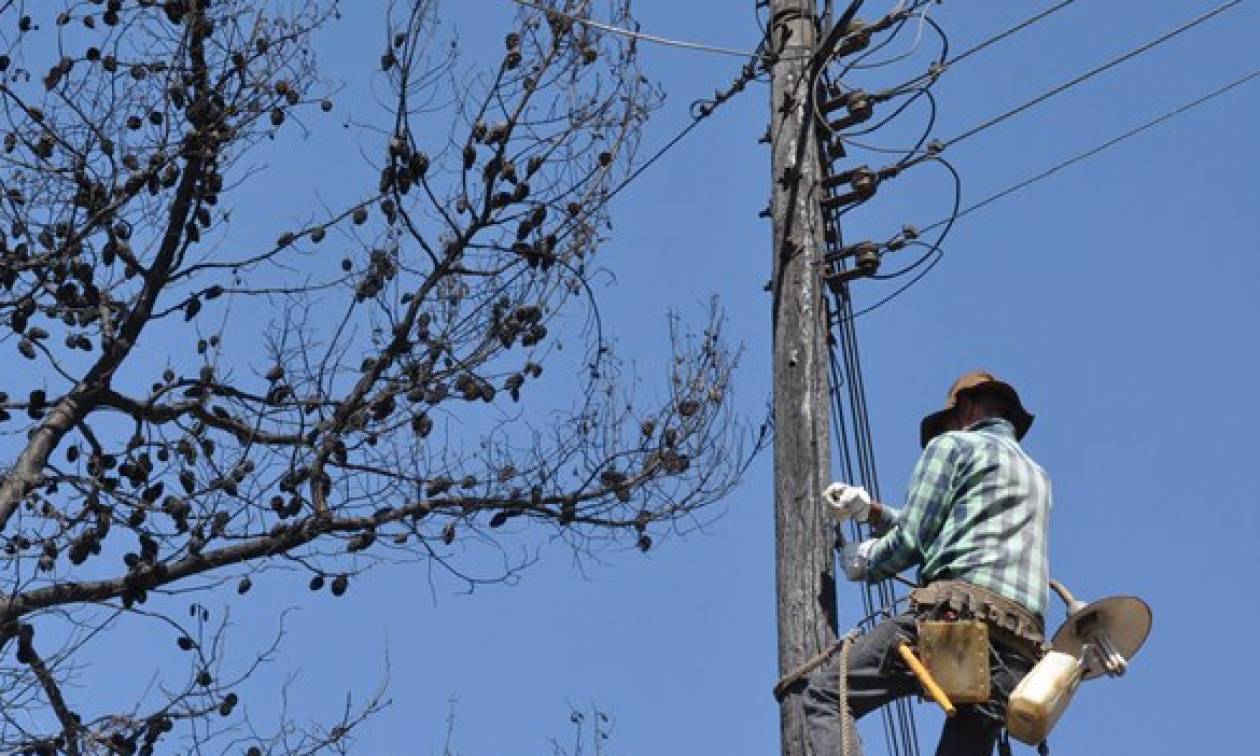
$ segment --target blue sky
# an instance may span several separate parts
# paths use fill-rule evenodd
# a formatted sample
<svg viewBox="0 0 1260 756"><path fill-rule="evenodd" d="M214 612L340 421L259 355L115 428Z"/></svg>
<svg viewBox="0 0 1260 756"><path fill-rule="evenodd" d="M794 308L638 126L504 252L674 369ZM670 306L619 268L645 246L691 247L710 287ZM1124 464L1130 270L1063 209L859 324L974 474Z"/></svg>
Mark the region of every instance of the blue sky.
<svg viewBox="0 0 1260 756"><path fill-rule="evenodd" d="M898 497L917 455L917 418L936 407L956 374L983 365L1014 382L1038 418L1026 444L1054 478L1051 571L1083 597L1136 593L1155 608L1155 632L1125 678L1087 683L1052 738L1057 753L1180 753L1232 751L1248 717L1249 626L1260 618L1246 586L1259 527L1253 446L1260 405L1256 390L1260 215L1254 135L1260 131L1260 88L1257 81L959 222L934 272L897 301L859 321L880 475L888 498ZM600 707L614 719L607 755L777 753L772 504L768 453L726 502L715 525L643 555L631 549L579 561L560 543L543 546L542 560L517 583L462 594L417 566L382 569L342 599L302 594L287 623L282 655L255 680L254 716L274 716L277 683L292 677L289 708L301 718L339 710L348 691L361 698L388 674L391 706L360 733L360 753L440 753L452 710L455 752L472 756L550 753L549 737L568 743L570 709ZM766 124L768 91L757 85L732 101L615 201L615 226L602 261L616 274L599 293L603 317L651 391L662 374L670 310L699 323L713 293L728 309L727 335L746 348L735 391L742 412L759 421L769 397L769 227L757 214L768 197L768 151L756 142ZM964 179L964 202L979 198L1260 66L1253 44L1260 27L1260 3L1245 2L1221 17L948 152ZM1188 19L1216 3L1081 0L1045 22L957 66L938 85L938 138L956 134ZM251 212L285 212L367 175L361 160L311 161L311 155L353 146L355 136L334 128L267 160L242 197L245 229ZM686 121L689 102L727 84L743 62L737 58L644 45L644 65L670 98L648 126L645 147L666 142ZM645 32L751 50L759 34L750 2L636 0ZM924 169L886 185L876 201L845 218L849 239L883 238L906 222L924 226L948 214L952 191L943 173ZM327 61L346 84L337 113L371 113L375 107L369 76L384 37L376 3L352 3L324 40ZM1051 3L956 2L931 8L956 49L962 49ZM512 11L507 0L446 0L442 33L457 32L472 52L499 41ZM230 602L238 649L265 644L276 625L264 590ZM937 715L919 706L924 751L934 747ZM855 620L859 593L846 584L839 595L845 619ZM868 139L896 146L907 140L893 129ZM858 296L870 302L886 288L858 283Z"/></svg>

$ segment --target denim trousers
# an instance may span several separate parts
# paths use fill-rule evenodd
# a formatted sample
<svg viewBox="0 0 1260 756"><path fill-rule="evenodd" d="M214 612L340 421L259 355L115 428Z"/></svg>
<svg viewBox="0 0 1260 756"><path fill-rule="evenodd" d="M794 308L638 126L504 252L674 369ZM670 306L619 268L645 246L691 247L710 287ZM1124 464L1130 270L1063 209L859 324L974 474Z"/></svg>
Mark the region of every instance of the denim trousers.
<svg viewBox="0 0 1260 756"><path fill-rule="evenodd" d="M897 653L897 645L903 640L914 643L917 638L915 615L906 612L883 621L866 634L854 640L849 652L847 679L849 712L856 719L899 698L920 694L921 686ZM1033 662L1015 651L994 644L990 653L992 691L990 701L983 704L957 704L957 715L946 720L935 756L990 756L1004 725L1007 698L1031 667ZM838 688L841 654L837 653L810 675L805 692L805 708L814 756L841 756L841 726ZM851 744L852 756L859 756L864 752L859 741Z"/></svg>

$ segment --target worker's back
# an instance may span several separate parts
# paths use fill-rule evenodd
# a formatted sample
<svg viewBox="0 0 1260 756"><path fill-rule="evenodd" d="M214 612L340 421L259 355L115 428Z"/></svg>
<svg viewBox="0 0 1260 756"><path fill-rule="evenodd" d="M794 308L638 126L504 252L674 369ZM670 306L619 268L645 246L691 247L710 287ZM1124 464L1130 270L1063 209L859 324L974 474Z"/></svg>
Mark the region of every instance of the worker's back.
<svg viewBox="0 0 1260 756"><path fill-rule="evenodd" d="M1011 425L1004 420L988 419L967 430L946 432L930 442L941 447L938 451L954 463L949 511L940 519L939 532L932 537L919 534L924 553L921 573L924 583L949 577L964 580L1018 603L1039 615L1044 615L1048 588L1047 534L1051 495L1050 481L1044 470L1020 447Z"/></svg>

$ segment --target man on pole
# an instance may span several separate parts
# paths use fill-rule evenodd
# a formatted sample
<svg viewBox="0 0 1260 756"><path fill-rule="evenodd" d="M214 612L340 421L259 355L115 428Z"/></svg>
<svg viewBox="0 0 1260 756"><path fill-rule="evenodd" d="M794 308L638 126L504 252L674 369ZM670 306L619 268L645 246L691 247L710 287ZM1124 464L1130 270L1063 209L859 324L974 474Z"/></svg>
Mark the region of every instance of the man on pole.
<svg viewBox="0 0 1260 756"><path fill-rule="evenodd" d="M823 493L824 503L838 519L868 522L879 537L843 546L840 563L849 581L881 581L915 565L919 568L919 587L911 593L909 610L882 622L853 642L848 654L833 657L811 674L806 692L806 708L814 754L840 754L844 715L857 718L895 699L921 692L917 681L896 650L901 643L916 644L920 620L978 620L987 627L990 693L987 701L962 705L946 723L936 752L938 756L990 754L1002 731L1007 697L1042 653L1048 586L1047 533L1051 496L1048 475L1018 444L1033 422L1013 387L984 371L975 371L960 377L950 389L945 408L924 418L921 425L922 455L913 473L905 506L901 511L875 501L860 487L835 482ZM846 701L840 701L840 662L847 656L844 684Z"/></svg>

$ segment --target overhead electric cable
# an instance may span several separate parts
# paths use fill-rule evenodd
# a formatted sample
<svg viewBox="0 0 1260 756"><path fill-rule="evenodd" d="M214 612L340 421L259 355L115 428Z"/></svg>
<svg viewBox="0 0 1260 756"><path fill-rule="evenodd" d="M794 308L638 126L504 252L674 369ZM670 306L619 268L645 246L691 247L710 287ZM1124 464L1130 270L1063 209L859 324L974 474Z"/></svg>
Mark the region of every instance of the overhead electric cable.
<svg viewBox="0 0 1260 756"><path fill-rule="evenodd" d="M943 64L947 68L1020 31L1038 22L1060 10L1076 2L1076 0L1062 0L1062 1L1014 26L986 39L949 59Z"/></svg>
<svg viewBox="0 0 1260 756"><path fill-rule="evenodd" d="M1083 73L1064 83L1056 86L1038 96L987 120L944 142L944 147L950 147L1026 111L1047 100L1104 72L1160 45L1196 27L1227 10L1241 4L1245 0L1229 0L1168 32Z"/></svg>
<svg viewBox="0 0 1260 756"><path fill-rule="evenodd" d="M984 40L956 55L945 60L939 65L901 85L895 89L903 89L916 87L926 81L936 79L945 71L954 65L992 45L1023 30L1048 17L1058 11L1076 2L1076 0L1063 0L1055 5L1031 17Z"/></svg>
<svg viewBox="0 0 1260 756"><path fill-rule="evenodd" d="M608 24L574 15L543 6L530 0L509 0L517 5L564 18L570 21L637 40L679 48L711 53L743 57L763 55L760 51L752 52L702 43L668 38Z"/></svg>
<svg viewBox="0 0 1260 756"><path fill-rule="evenodd" d="M1063 160L1044 170L968 206L950 217L936 222L924 228L921 232L928 232L967 215L1050 177L1066 168L1095 156L1129 139L1168 121L1194 108L1204 104L1232 90L1260 77L1259 67L1195 99L1181 105L1124 132L1090 149Z"/></svg>
<svg viewBox="0 0 1260 756"><path fill-rule="evenodd" d="M1069 167L1093 157L1113 147L1250 82L1260 79L1260 68L1256 68L1209 92L1146 121L1090 149L1074 155L1057 163L1050 167L961 209L956 206L951 215L922 228L919 233L926 234L944 226L947 232L959 219L1048 178ZM944 239L943 234L930 247L928 252L916 262L888 277L896 277L910 272L926 263L913 278L879 301L848 316L854 319L888 303L905 292L933 270L943 257L942 243ZM913 246L929 246L924 243Z"/></svg>

